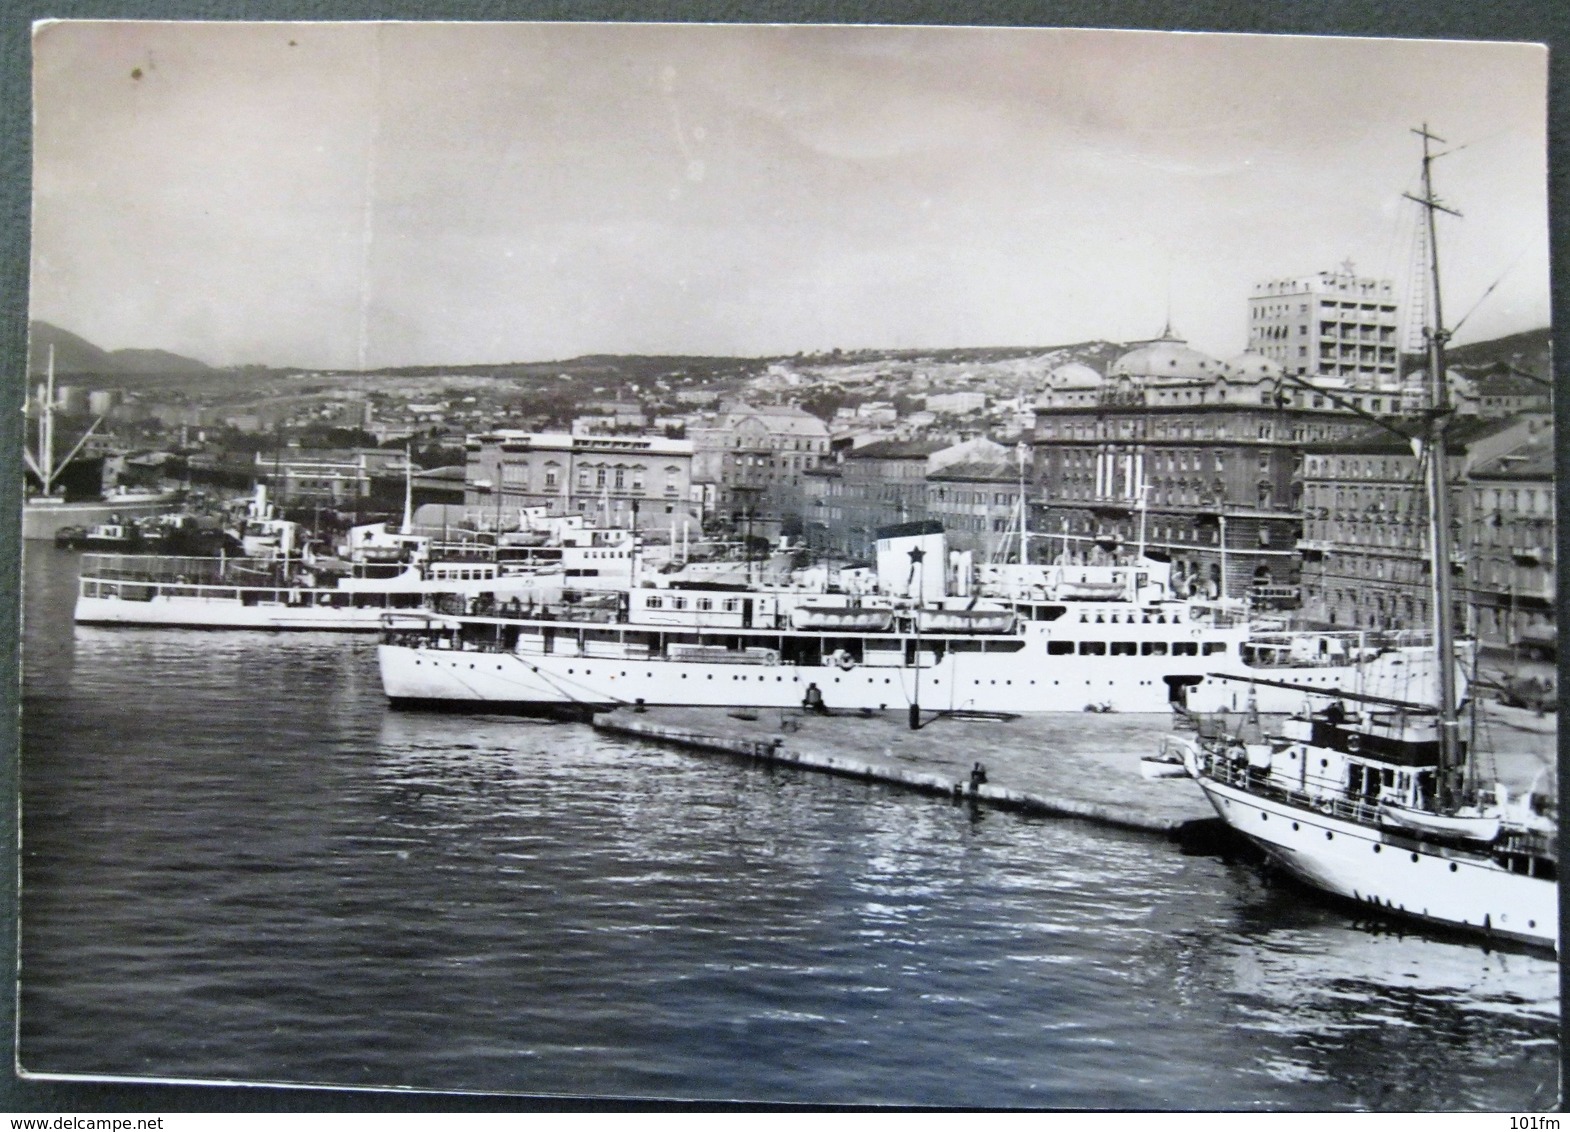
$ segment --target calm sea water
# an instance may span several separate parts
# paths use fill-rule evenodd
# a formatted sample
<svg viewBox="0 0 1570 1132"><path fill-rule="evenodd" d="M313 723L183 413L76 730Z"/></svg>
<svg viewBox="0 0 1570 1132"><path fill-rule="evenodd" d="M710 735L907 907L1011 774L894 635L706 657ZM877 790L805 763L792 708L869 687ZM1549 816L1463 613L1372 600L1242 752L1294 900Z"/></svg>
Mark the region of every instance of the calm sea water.
<svg viewBox="0 0 1570 1132"><path fill-rule="evenodd" d="M606 739L579 725L388 712L369 641L336 636L72 628L75 555L29 546L25 566L24 817L20 1062L30 1072L592 1095L921 1105L1543 1111L1557 1096L1557 969L1551 961L1362 924L1242 865L1182 854L1164 841L1074 823L979 812L871 785Z"/></svg>

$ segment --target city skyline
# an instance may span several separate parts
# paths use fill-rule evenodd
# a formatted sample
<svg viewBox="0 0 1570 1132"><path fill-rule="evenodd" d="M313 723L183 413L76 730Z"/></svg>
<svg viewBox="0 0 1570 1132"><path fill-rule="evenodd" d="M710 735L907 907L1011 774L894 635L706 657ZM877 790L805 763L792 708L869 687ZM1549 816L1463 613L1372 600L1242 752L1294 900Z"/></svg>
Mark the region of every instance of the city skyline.
<svg viewBox="0 0 1570 1132"><path fill-rule="evenodd" d="M1356 262L1358 272L1403 283L1409 272L1419 148L1409 129L1427 122L1454 150L1438 167L1439 193L1466 216L1441 231L1449 322L1464 342L1547 326L1546 53L1536 45L1067 30L666 25L256 24L68 22L42 25L34 39L36 116L32 314L107 348L163 348L219 366L253 363L335 369L544 360L598 353L766 356L845 349L930 349L1152 339L1169 323L1199 349L1223 358L1244 350L1252 285Z"/></svg>

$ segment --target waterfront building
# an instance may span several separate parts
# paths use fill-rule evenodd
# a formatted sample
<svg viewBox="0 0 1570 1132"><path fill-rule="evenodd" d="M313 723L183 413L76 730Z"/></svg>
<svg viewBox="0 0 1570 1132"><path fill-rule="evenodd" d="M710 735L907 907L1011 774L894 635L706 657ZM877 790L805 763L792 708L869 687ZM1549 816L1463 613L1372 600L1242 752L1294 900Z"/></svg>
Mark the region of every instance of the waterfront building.
<svg viewBox="0 0 1570 1132"><path fill-rule="evenodd" d="M1335 269L1311 275L1271 280L1255 285L1249 298L1248 350L1273 360L1288 373L1318 383L1356 390L1395 391L1399 386L1399 306L1392 281L1359 276L1349 260Z"/></svg>
<svg viewBox="0 0 1570 1132"><path fill-rule="evenodd" d="M1419 467L1409 440L1384 428L1360 422L1355 433L1315 447L1304 455L1302 481L1303 500L1302 567L1303 614L1307 619L1336 627L1380 629L1417 627L1430 622L1432 576L1429 528ZM1458 417L1448 435L1453 525L1458 532L1479 527L1483 519L1467 517L1472 498L1466 487L1471 470L1519 447L1549 424L1547 414L1523 414L1506 421ZM1479 530L1457 540L1453 566L1468 590L1477 584L1476 567L1467 563ZM1487 520L1506 518L1495 493ZM1410 434L1411 423L1397 422Z"/></svg>
<svg viewBox="0 0 1570 1132"><path fill-rule="evenodd" d="M293 506L353 508L371 498L374 479L405 475L406 453L401 448L313 449L286 448L254 454L252 470L253 478L267 484L272 497L280 503Z"/></svg>
<svg viewBox="0 0 1570 1132"><path fill-rule="evenodd" d="M497 515L503 525L514 519L521 507L544 507L550 515L580 514L596 525L632 527L635 516L638 529L697 528L700 519L691 498L692 441L647 435L580 435L500 429L468 436L464 504L472 511Z"/></svg>
<svg viewBox="0 0 1570 1132"><path fill-rule="evenodd" d="M1089 367L1071 363L1049 373L1036 407L1034 492L1031 502L1032 555L1039 560L1094 563L1143 551L1172 561L1174 583L1183 594L1236 598L1286 606L1295 605L1298 579L1299 466L1303 445L1356 429L1356 418L1334 409L1291 409L1279 395L1281 370L1273 360L1251 352L1225 362L1192 348L1168 327L1162 336L1116 358L1103 381Z"/></svg>
<svg viewBox="0 0 1570 1132"><path fill-rule="evenodd" d="M977 561L987 561L1006 556L1013 559L1019 552L1018 505L1022 483L1021 470L1017 458L966 459L931 470L927 476L926 510L929 518L940 523L946 533L949 549L973 552Z"/></svg>
<svg viewBox="0 0 1570 1132"><path fill-rule="evenodd" d="M806 508L803 475L829 458L830 442L828 430L820 419L797 407L786 405L752 406L739 402L723 413L689 422L687 434L693 447L692 479L703 491L709 514L737 532L751 525L753 534L768 537L801 532Z"/></svg>
<svg viewBox="0 0 1570 1132"><path fill-rule="evenodd" d="M1483 643L1543 649L1556 641L1556 548L1557 544L1554 429L1551 422L1542 423L1511 450L1478 461L1470 469L1466 491L1461 542L1468 556L1464 590L1470 603L1476 633Z"/></svg>

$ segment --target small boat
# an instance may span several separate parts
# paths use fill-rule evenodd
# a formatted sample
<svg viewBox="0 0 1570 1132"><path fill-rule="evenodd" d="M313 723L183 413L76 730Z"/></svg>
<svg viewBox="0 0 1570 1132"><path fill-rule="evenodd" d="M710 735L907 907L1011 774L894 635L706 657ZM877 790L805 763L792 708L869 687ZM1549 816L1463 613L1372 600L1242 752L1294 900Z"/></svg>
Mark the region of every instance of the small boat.
<svg viewBox="0 0 1570 1132"><path fill-rule="evenodd" d="M86 528L73 526L60 529L54 536L54 546L64 549L78 549L111 552L130 553L140 549L144 541L141 531L136 525L122 520L117 515L108 522L96 524Z"/></svg>
<svg viewBox="0 0 1570 1132"><path fill-rule="evenodd" d="M1140 759L1139 771L1142 777L1151 780L1180 777L1186 777L1188 757L1195 745L1193 740L1183 736L1170 735L1165 736L1157 753L1144 756Z"/></svg>
<svg viewBox="0 0 1570 1132"><path fill-rule="evenodd" d="M1378 818L1381 825L1441 839L1455 839L1489 843L1497 839L1502 825L1499 814L1469 813L1459 811L1452 813L1436 813L1419 809L1412 809L1391 803L1384 803L1379 807Z"/></svg>

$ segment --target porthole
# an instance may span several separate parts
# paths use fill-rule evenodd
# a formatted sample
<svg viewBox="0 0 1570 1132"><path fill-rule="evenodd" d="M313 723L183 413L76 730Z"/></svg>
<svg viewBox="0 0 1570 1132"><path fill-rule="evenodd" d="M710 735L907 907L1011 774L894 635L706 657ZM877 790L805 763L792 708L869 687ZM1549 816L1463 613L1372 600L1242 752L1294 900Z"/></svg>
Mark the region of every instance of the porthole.
<svg viewBox="0 0 1570 1132"><path fill-rule="evenodd" d="M1326 830L1325 835L1327 841L1332 840L1334 835L1332 831Z"/></svg>
<svg viewBox="0 0 1570 1132"><path fill-rule="evenodd" d="M1262 821L1268 821L1269 814L1261 810L1260 816Z"/></svg>
<svg viewBox="0 0 1570 1132"><path fill-rule="evenodd" d="M1293 821L1292 828L1294 831L1298 831L1300 828L1299 823Z"/></svg>
<svg viewBox="0 0 1570 1132"><path fill-rule="evenodd" d="M1382 845L1375 843L1372 848L1374 853L1380 853L1382 850Z"/></svg>
<svg viewBox="0 0 1570 1132"><path fill-rule="evenodd" d="M1452 873L1458 871L1458 867L1456 863L1452 862L1449 865L1449 869Z"/></svg>
<svg viewBox="0 0 1570 1132"><path fill-rule="evenodd" d="M1419 854L1415 852L1410 854L1410 858L1413 863L1417 863L1419 860Z"/></svg>

